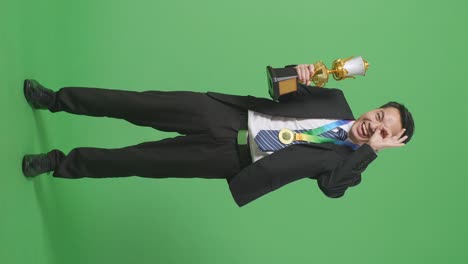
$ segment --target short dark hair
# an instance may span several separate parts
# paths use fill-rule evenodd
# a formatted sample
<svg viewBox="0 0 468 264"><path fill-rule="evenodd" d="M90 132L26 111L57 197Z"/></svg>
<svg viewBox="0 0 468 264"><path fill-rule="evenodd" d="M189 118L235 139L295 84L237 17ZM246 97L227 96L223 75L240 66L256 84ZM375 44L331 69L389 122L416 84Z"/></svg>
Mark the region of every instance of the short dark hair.
<svg viewBox="0 0 468 264"><path fill-rule="evenodd" d="M412 115L404 105L393 101L391 101L381 106L380 108L384 108L393 107L397 109L398 109L400 114L402 127L406 129L405 133L401 136L403 136L407 135L409 137L402 143L406 143L409 142L413 135L415 127L414 122Z"/></svg>

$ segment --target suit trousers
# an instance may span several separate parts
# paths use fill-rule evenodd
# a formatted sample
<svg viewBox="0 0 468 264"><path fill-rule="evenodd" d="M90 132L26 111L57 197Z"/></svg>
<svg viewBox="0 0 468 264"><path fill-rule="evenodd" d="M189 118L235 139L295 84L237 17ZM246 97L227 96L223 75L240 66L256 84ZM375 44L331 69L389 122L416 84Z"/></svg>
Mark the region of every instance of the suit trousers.
<svg viewBox="0 0 468 264"><path fill-rule="evenodd" d="M221 178L229 180L245 166L241 162L237 145L237 130L247 128L247 110L238 108L224 103L212 98L205 93L188 91L131 91L102 88L76 87L63 87L54 94L54 102L49 109L51 113L62 111L74 114L101 117L119 118L139 126L148 126L161 131L172 132L177 132L183 135L156 141L145 142L136 145L113 149L86 147L73 148L66 156L62 151L55 149L47 153L54 167L53 176L63 178L80 178L84 177L97 178L135 176L157 178L177 177L186 178Z"/></svg>

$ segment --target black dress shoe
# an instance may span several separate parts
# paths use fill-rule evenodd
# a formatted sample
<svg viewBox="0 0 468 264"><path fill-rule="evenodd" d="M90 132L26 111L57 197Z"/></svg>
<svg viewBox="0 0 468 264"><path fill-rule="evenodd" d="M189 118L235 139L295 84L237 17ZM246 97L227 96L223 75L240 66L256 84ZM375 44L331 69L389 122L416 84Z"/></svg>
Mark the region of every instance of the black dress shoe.
<svg viewBox="0 0 468 264"><path fill-rule="evenodd" d="M24 155L22 162L22 169L24 176L29 177L33 177L43 173L49 172L53 170L52 166L47 154L43 153L44 154L34 154Z"/></svg>
<svg viewBox="0 0 468 264"><path fill-rule="evenodd" d="M54 101L54 91L50 89L43 87L40 83L35 80L31 79L25 79L24 82L24 95L27 101L32 108L37 109L47 109L51 107Z"/></svg>

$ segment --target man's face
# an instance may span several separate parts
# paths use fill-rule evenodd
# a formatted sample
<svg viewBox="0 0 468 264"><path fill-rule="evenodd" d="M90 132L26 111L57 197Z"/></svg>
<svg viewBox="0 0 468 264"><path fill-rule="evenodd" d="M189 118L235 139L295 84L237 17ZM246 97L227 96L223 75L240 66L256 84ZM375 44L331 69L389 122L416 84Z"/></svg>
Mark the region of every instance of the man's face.
<svg viewBox="0 0 468 264"><path fill-rule="evenodd" d="M382 125L389 130L382 129L381 133L383 137L387 136L387 130L391 133L390 137L395 135L402 130L401 119L400 115L399 110L393 107L388 107L386 108L379 108L365 113L358 118L354 123L351 128L349 135L350 139L355 143L361 145L368 142L370 138L374 133L377 128Z"/></svg>

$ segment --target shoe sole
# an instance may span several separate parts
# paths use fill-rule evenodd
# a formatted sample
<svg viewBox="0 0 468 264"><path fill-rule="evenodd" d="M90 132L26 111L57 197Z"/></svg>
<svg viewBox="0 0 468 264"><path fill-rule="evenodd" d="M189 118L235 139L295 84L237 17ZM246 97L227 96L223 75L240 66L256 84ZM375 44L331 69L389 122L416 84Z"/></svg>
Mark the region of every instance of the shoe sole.
<svg viewBox="0 0 468 264"><path fill-rule="evenodd" d="M30 177L26 174L25 170L26 164L26 156L27 155L23 156L22 163L22 172L25 177Z"/></svg>
<svg viewBox="0 0 468 264"><path fill-rule="evenodd" d="M28 81L26 80L24 80L23 87L23 91L25 99L27 100L27 99L26 89Z"/></svg>
<svg viewBox="0 0 468 264"><path fill-rule="evenodd" d="M28 93L28 88L30 87L30 83L28 79L25 79L23 85L23 90L24 96L28 104L29 105L34 109L35 109L34 107L30 102L30 97Z"/></svg>

